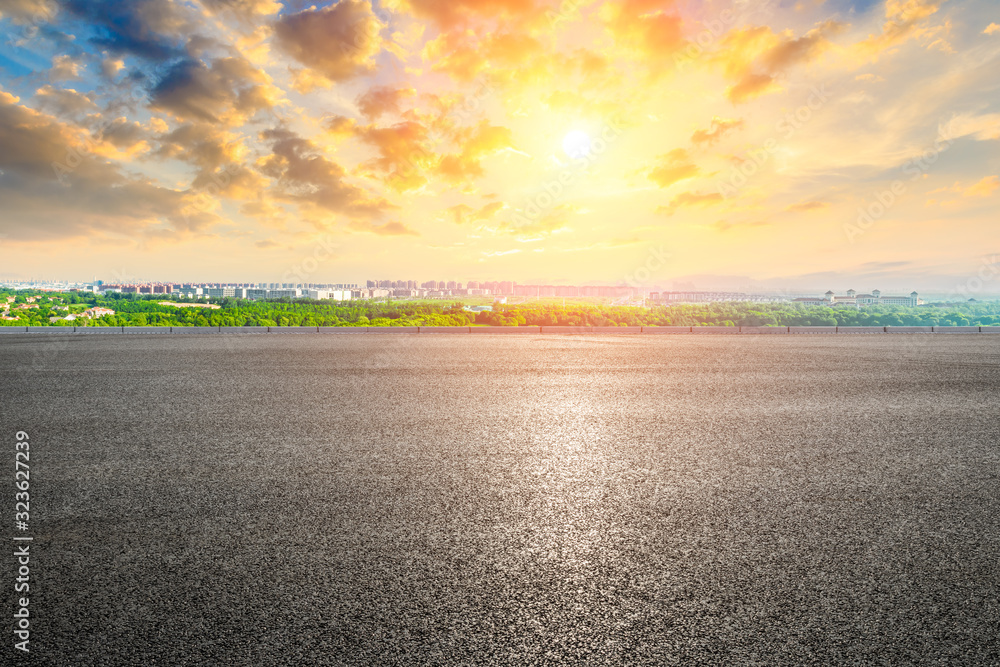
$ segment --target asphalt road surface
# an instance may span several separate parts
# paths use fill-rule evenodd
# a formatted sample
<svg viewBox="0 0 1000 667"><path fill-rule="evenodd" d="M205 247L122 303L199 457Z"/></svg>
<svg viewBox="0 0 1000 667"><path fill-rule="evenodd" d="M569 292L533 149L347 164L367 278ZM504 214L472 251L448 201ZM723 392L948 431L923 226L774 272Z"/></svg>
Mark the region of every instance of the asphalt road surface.
<svg viewBox="0 0 1000 667"><path fill-rule="evenodd" d="M15 432L30 434L30 529L20 533L13 528L13 474L6 475L7 536L31 535L31 657L4 647L18 662L55 665L596 664L1000 664L1000 336L328 336L6 336L0 339L0 423L8 473L14 470ZM14 558L7 556L7 616L15 607Z"/></svg>

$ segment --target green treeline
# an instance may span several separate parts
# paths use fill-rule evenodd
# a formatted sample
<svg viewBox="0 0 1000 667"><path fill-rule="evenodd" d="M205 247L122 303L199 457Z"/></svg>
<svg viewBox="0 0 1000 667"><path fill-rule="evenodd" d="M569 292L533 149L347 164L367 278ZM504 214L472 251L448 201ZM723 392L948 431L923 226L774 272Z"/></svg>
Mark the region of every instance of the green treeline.
<svg viewBox="0 0 1000 667"><path fill-rule="evenodd" d="M482 313L477 318L477 323L504 325L513 323L533 325L586 326L889 326L945 326L1000 325L1000 303L945 304L915 307L898 306L846 307L830 307L783 303L712 302L701 304L683 304L642 308L621 306L524 304L511 306L499 306L500 312Z"/></svg>
<svg viewBox="0 0 1000 667"><path fill-rule="evenodd" d="M720 302L661 306L647 308L580 303L562 304L534 302L512 305L495 303L493 312L472 313L463 309L462 303L353 301L345 302L299 300L257 301L229 298L201 300L218 305L218 309L164 305L159 301L185 302L162 295L64 293L0 290L0 305L7 309L3 326L427 326L516 325L569 326L941 326L1000 325L1000 302L985 302L932 305L919 307L877 306L860 308L812 306L789 303ZM49 320L79 314L92 306L113 309L115 314L93 319ZM34 296L35 308L18 309Z"/></svg>

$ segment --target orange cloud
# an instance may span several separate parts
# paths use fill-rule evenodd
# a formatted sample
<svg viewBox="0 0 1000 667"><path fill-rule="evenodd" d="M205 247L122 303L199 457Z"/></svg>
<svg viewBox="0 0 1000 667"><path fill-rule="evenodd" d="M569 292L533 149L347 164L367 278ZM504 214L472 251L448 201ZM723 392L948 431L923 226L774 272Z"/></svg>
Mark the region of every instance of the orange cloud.
<svg viewBox="0 0 1000 667"><path fill-rule="evenodd" d="M830 207L831 203L827 202L814 200L812 201L802 202L788 206L785 210L788 212L806 212L816 210L822 210Z"/></svg>
<svg viewBox="0 0 1000 667"><path fill-rule="evenodd" d="M828 38L843 31L846 25L830 20L819 25L801 37L795 38L790 30L777 35L767 27L757 27L730 31L723 40L722 48L715 59L722 62L724 72L728 78L735 79L736 83L726 90L727 98L735 104L741 103L780 88L776 78L793 66L813 60L832 46Z"/></svg>
<svg viewBox="0 0 1000 667"><path fill-rule="evenodd" d="M672 215L678 208L685 207L691 207L702 208L714 205L722 202L723 198L721 194L717 193L704 193L686 192L677 196L667 205L657 207L655 213L666 215Z"/></svg>
<svg viewBox="0 0 1000 667"><path fill-rule="evenodd" d="M984 197L991 196L1000 186L1000 176L995 175L988 176L963 191L963 196L968 197Z"/></svg>
<svg viewBox="0 0 1000 667"><path fill-rule="evenodd" d="M448 217L452 218L455 224L464 224L468 222L478 222L487 221L493 219L498 212L507 207L503 202L491 202L478 209L462 204L450 207L445 212Z"/></svg>
<svg viewBox="0 0 1000 667"><path fill-rule="evenodd" d="M454 137L457 144L463 147L459 153L444 156L438 165L437 172L451 183L463 183L483 175L481 160L487 156L506 148L513 148L513 135L508 128L492 125L482 120L478 126L459 130Z"/></svg>
<svg viewBox="0 0 1000 667"><path fill-rule="evenodd" d="M958 194L959 199L950 199L942 201L934 199L927 200L926 205L959 205L962 198L980 198L992 196L1000 186L1000 176L993 175L985 177L979 181L969 186L962 185L961 183L956 183L950 187L939 188L928 193L930 195L941 193L953 193Z"/></svg>
<svg viewBox="0 0 1000 667"><path fill-rule="evenodd" d="M417 17L433 20L440 28L450 28L475 18L482 19L524 16L534 12L534 0L449 0L445 2L438 0L406 0L406 4Z"/></svg>
<svg viewBox="0 0 1000 667"><path fill-rule="evenodd" d="M337 115L326 120L323 125L327 132L337 139L342 139L353 135L355 131L356 123L354 119L348 117Z"/></svg>
<svg viewBox="0 0 1000 667"><path fill-rule="evenodd" d="M423 172L432 168L437 162L437 157L428 147L428 132L424 126L415 122L406 122L387 127L368 126L357 130L357 137L377 149L380 156L361 165L362 170L372 170L386 174L385 183L399 193L417 189L428 182Z"/></svg>
<svg viewBox="0 0 1000 667"><path fill-rule="evenodd" d="M714 117L711 124L711 128L707 130L698 130L694 132L691 138L692 143L697 145L704 144L713 144L723 137L728 132L735 129L742 129L745 122L741 119L727 119Z"/></svg>
<svg viewBox="0 0 1000 667"><path fill-rule="evenodd" d="M600 15L609 31L618 45L640 54L651 73L658 74L673 62L672 56L676 54L687 44L683 35L683 21L680 15L674 11L672 0L666 2L655 0L623 0L619 2L603 4L600 10Z"/></svg>
<svg viewBox="0 0 1000 667"><path fill-rule="evenodd" d="M885 9L886 21L883 26L882 33L878 35L871 35L865 41L858 44L856 48L863 56L876 57L886 50L911 38L928 33L927 29L921 29L918 25L922 20L936 13L945 0L886 0Z"/></svg>
<svg viewBox="0 0 1000 667"><path fill-rule="evenodd" d="M351 221L348 226L352 230L361 232L370 233L380 236L420 236L419 232L398 221L394 221L379 225L373 223L360 221Z"/></svg>
<svg viewBox="0 0 1000 667"><path fill-rule="evenodd" d="M725 220L718 220L711 224L710 227L720 232L726 232L734 229L738 229L752 227L768 226L770 223L763 221L757 221L742 223L732 223Z"/></svg>
<svg viewBox="0 0 1000 667"><path fill-rule="evenodd" d="M660 163L647 173L648 179L662 188L668 187L679 181L691 178L699 173L698 167L693 163L689 161L687 152L682 149L677 149L659 157Z"/></svg>
<svg viewBox="0 0 1000 667"><path fill-rule="evenodd" d="M459 81L469 82L487 67L487 60L484 54L479 50L479 39L464 33L444 33L425 44L422 54L424 60L432 63L431 69L437 72L446 73Z"/></svg>
<svg viewBox="0 0 1000 667"><path fill-rule="evenodd" d="M729 87L726 92L727 98L735 104L741 103L780 88L772 75L766 74L747 74L735 85Z"/></svg>

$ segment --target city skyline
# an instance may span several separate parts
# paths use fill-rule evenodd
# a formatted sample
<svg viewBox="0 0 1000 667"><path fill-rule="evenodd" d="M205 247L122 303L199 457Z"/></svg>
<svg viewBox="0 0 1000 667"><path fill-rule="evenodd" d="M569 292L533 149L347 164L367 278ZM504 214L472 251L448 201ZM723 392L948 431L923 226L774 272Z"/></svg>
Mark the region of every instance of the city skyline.
<svg viewBox="0 0 1000 667"><path fill-rule="evenodd" d="M662 303L693 301L788 301L817 305L867 305L876 304L921 305L926 297L934 302L989 301L1000 298L1000 294L984 292L982 281L965 283L948 292L927 292L871 289L866 294L849 287L841 296L831 289L820 295L817 290L774 290L762 289L743 291L703 289L688 285L627 285L520 283L516 281L394 280L384 279L347 283L250 281L110 281L96 280L79 282L44 282L22 283L0 281L0 287L30 288L56 290L72 287L71 291L118 292L152 295L160 294L187 297L234 297L252 299L272 299L284 297L341 300L391 298L432 298L497 296L585 298L599 297L648 299Z"/></svg>
<svg viewBox="0 0 1000 667"><path fill-rule="evenodd" d="M833 0L784 6L775 3L500 0L341 2L114 2L23 0L0 8L0 198L0 279L128 273L208 281L237 276L273 281L298 271L305 281L336 282L365 274L416 274L429 264L454 279L516 279L523 283L692 283L703 289L738 288L741 284L802 291L848 284L853 276L888 289L949 290L974 278L998 248L991 246L1000 186L998 93L994 74L1000 39L994 4L985 1Z"/></svg>
<svg viewBox="0 0 1000 667"><path fill-rule="evenodd" d="M880 288L885 293L907 294L912 290L938 297L986 300L1000 298L1000 257L983 257L978 270L967 275L944 277L912 276L887 280L884 274L860 275L844 278L831 274L818 275L803 281L755 281L743 276L683 276L676 279L637 281L634 276L616 282L588 281L573 283L562 281L532 281L505 279L493 280L441 280L370 278L334 281L313 277L308 280L298 279L292 274L279 279L171 280L156 280L138 277L125 271L115 271L111 276L72 280L37 276L14 280L0 278L0 285L93 285L97 283L139 285L199 285L313 287L318 286L334 288L379 286L383 283L407 283L410 289L423 287L428 283L474 285L505 283L522 286L567 287L631 287L638 293L655 291L724 292L807 296L820 295L832 286L839 291Z"/></svg>

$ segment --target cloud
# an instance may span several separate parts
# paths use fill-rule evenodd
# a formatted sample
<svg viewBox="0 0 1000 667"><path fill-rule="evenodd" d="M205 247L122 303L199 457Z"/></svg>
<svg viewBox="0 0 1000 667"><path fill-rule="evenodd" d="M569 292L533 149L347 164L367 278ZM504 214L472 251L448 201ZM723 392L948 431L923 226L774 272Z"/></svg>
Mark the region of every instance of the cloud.
<svg viewBox="0 0 1000 667"><path fill-rule="evenodd" d="M182 125L158 138L160 146L156 153L156 157L180 159L205 171L213 171L221 166L240 161L243 146L236 136L209 123L200 122Z"/></svg>
<svg viewBox="0 0 1000 667"><path fill-rule="evenodd" d="M507 127L495 126L484 120L472 128L466 128L456 131L454 139L461 147L460 153L443 156L437 165L436 172L449 182L456 185L484 175L481 160L505 148L514 148L513 135Z"/></svg>
<svg viewBox="0 0 1000 667"><path fill-rule="evenodd" d="M244 122L258 111L273 108L277 95L276 89L268 85L266 75L246 60L237 56L214 59L210 67L200 60L184 59L173 65L159 81L151 92L150 108L166 111L182 120L195 120L235 124Z"/></svg>
<svg viewBox="0 0 1000 667"><path fill-rule="evenodd" d="M421 56L424 61L432 63L431 67L434 71L444 73L459 81L466 82L472 81L477 76L487 67L488 61L474 35L456 32L452 33L443 33L433 40L428 41L424 46Z"/></svg>
<svg viewBox="0 0 1000 667"><path fill-rule="evenodd" d="M886 80L882 77L874 74L868 73L857 75L854 80L859 81L873 83L883 82Z"/></svg>
<svg viewBox="0 0 1000 667"><path fill-rule="evenodd" d="M983 30L983 34L992 35L1000 31L1000 26L996 23L991 23Z"/></svg>
<svg viewBox="0 0 1000 667"><path fill-rule="evenodd" d="M519 242L526 243L541 241L554 234L569 230L568 224L570 216L578 213L580 208L571 204L561 204L551 209L537 219L526 222L522 221L525 216L515 215L514 222L505 221L491 231L500 234L514 236Z"/></svg>
<svg viewBox="0 0 1000 667"><path fill-rule="evenodd" d="M113 80L125 67L124 60L120 58L106 57L102 59L100 67L102 75L109 80Z"/></svg>
<svg viewBox="0 0 1000 667"><path fill-rule="evenodd" d="M153 0L63 0L62 6L76 16L89 22L100 33L91 40L98 45L116 54L124 53L155 61L164 61L184 55L182 44L188 36L196 32L189 18L178 4Z"/></svg>
<svg viewBox="0 0 1000 667"><path fill-rule="evenodd" d="M257 240L254 244L257 248L264 249L280 247L280 244L271 239L265 239L261 240Z"/></svg>
<svg viewBox="0 0 1000 667"><path fill-rule="evenodd" d="M334 137L340 139L353 136L357 125L354 119L344 116L337 115L329 118L324 121L323 126L328 133Z"/></svg>
<svg viewBox="0 0 1000 667"><path fill-rule="evenodd" d="M49 81L54 83L63 81L79 79L81 73L85 66L68 55L60 55L53 58L51 67L48 73L48 77Z"/></svg>
<svg viewBox="0 0 1000 667"><path fill-rule="evenodd" d="M426 172L434 167L438 160L437 156L428 148L428 132L424 126L416 122L406 122L387 127L366 126L357 130L356 134L361 140L377 149L380 157L367 161L361 165L361 171L378 172L386 176L384 182L398 193L417 189L427 183Z"/></svg>
<svg viewBox="0 0 1000 667"><path fill-rule="evenodd" d="M764 94L780 88L772 75L768 74L751 74L746 75L736 84L727 89L726 94L729 100L736 104L750 100Z"/></svg>
<svg viewBox="0 0 1000 667"><path fill-rule="evenodd" d="M0 91L0 157L0 198L4 203L5 232L13 239L59 239L113 233L137 239L154 233L167 238L205 232L218 218L209 212L192 208L193 200L187 192L160 187L148 178L124 174L117 165L92 152L83 131L42 113L18 104L17 98Z"/></svg>
<svg viewBox="0 0 1000 667"><path fill-rule="evenodd" d="M502 202L496 201L487 204L477 209L464 204L455 205L446 209L446 215L456 224L474 223L492 220L500 211L506 208L506 204Z"/></svg>
<svg viewBox="0 0 1000 667"><path fill-rule="evenodd" d="M129 121L127 117L121 116L103 124L99 127L95 138L109 143L119 149L124 149L128 150L137 149L136 152L143 150L147 147L146 141L148 137L147 129L140 123L136 121Z"/></svg>
<svg viewBox="0 0 1000 667"><path fill-rule="evenodd" d="M399 114L401 102L406 98L416 96L416 91L412 87L398 88L383 86L378 86L370 89L358 98L358 106L362 114L371 121L376 120L385 113Z"/></svg>
<svg viewBox="0 0 1000 667"><path fill-rule="evenodd" d="M955 139L972 135L976 140L983 141L1000 139L1000 112L982 115L966 114L960 114L953 117L939 129L940 136L950 139Z"/></svg>
<svg viewBox="0 0 1000 667"><path fill-rule="evenodd" d="M815 59L830 46L828 38L842 32L846 28L845 24L830 20L809 31L802 37L791 39L786 38L763 54L758 63L769 72L781 72L796 64L808 62Z"/></svg>
<svg viewBox="0 0 1000 667"><path fill-rule="evenodd" d="M831 47L830 37L840 33L846 28L845 24L830 20L820 24L801 37L794 37L790 30L777 35L765 26L731 30L722 41L722 48L716 56L716 60L722 63L725 75L737 81L726 90L727 98L736 105L781 88L777 78L796 65L806 63L814 60Z"/></svg>
<svg viewBox="0 0 1000 667"><path fill-rule="evenodd" d="M200 0L201 4L214 13L219 14L229 12L248 19L276 14L282 9L282 4L275 0Z"/></svg>
<svg viewBox="0 0 1000 667"><path fill-rule="evenodd" d="M486 257L496 257L519 253L523 251L520 249L508 249L510 250L496 251L483 251L481 254Z"/></svg>
<svg viewBox="0 0 1000 667"><path fill-rule="evenodd" d="M923 20L936 13L945 0L885 0L885 21L880 34L870 36L854 48L863 55L874 58L893 47L909 39L934 33L931 29L921 28L919 25Z"/></svg>
<svg viewBox="0 0 1000 667"><path fill-rule="evenodd" d="M689 160L687 152L682 149L676 149L667 154L659 156L659 164L651 169L647 175L650 181L654 182L661 188L666 188L677 182L694 177L699 173L699 168Z"/></svg>
<svg viewBox="0 0 1000 667"><path fill-rule="evenodd" d="M283 129L273 129L262 132L262 139L271 144L272 154L259 162L259 169L265 175L275 179L275 195L283 200L309 205L357 219L366 219L381 214L392 206L381 197L373 196L364 190L348 182L346 172L342 166L329 160L320 154L315 144L293 132Z"/></svg>
<svg viewBox="0 0 1000 667"><path fill-rule="evenodd" d="M965 197L987 197L992 195L1000 186L1000 176L995 175L985 177L981 180L973 185L965 189L961 194Z"/></svg>
<svg viewBox="0 0 1000 667"><path fill-rule="evenodd" d="M372 233L381 236L420 236L419 232L398 221L389 222L382 225L378 225L373 223L360 221L353 221L347 226L354 231Z"/></svg>
<svg viewBox="0 0 1000 667"><path fill-rule="evenodd" d="M90 95L82 94L73 89L59 89L46 84L35 92L38 108L49 110L61 116L70 117L92 112L98 109Z"/></svg>
<svg viewBox="0 0 1000 667"><path fill-rule="evenodd" d="M21 25L46 21L50 21L57 15L58 5L51 0L5 0L0 6L0 18L8 17L16 24Z"/></svg>
<svg viewBox="0 0 1000 667"><path fill-rule="evenodd" d="M963 205L965 199L984 198L991 197L1000 187L1000 176L992 175L983 178L979 181L970 185L965 185L960 182L956 182L952 186L940 188L930 191L927 195L933 195L941 193L948 193L958 196L940 200L932 198L925 201L925 206L933 206L937 205L954 207Z"/></svg>
<svg viewBox="0 0 1000 667"><path fill-rule="evenodd" d="M284 15L275 23L274 32L277 44L289 55L302 64L314 70L333 82L342 82L374 70L374 58L382 48L381 30L383 25L373 13L370 4L356 0L341 0L338 4L320 9L313 8L293 14Z"/></svg>
<svg viewBox="0 0 1000 667"><path fill-rule="evenodd" d="M685 192L674 198L668 205L663 205L656 208L656 214L673 215L676 210L683 207L689 207L702 208L714 205L722 202L724 197L719 193L705 193Z"/></svg>
<svg viewBox="0 0 1000 667"><path fill-rule="evenodd" d="M650 66L655 70L660 68L667 58L677 53L686 43L683 37L683 21L678 13L668 13L674 3L655 0L621 0L623 1L602 5L601 16L617 43L627 48L640 51L645 58L651 59Z"/></svg>
<svg viewBox="0 0 1000 667"><path fill-rule="evenodd" d="M734 229L739 229L751 227L756 227L767 226L771 223L764 221L757 221L741 223L734 223L723 220L720 219L708 226L720 232L727 232Z"/></svg>
<svg viewBox="0 0 1000 667"><path fill-rule="evenodd" d="M704 130L698 130L693 133L691 140L695 145L708 144L710 145L715 143L731 130L744 128L744 121L741 119L727 119L715 117L712 120L710 129Z"/></svg>
<svg viewBox="0 0 1000 667"><path fill-rule="evenodd" d="M405 0L406 6L418 17L433 20L439 27L447 29L474 19L507 18L530 15L534 8L534 0L450 0L446 2L439 0Z"/></svg>
<svg viewBox="0 0 1000 667"><path fill-rule="evenodd" d="M458 81L470 82L482 73L488 73L492 82L509 87L519 83L525 84L544 81L549 70L550 58L541 42L529 35L507 32L485 31L481 34L471 30L440 33L435 39L427 41L421 52L422 61L430 63L433 71L447 74Z"/></svg>
<svg viewBox="0 0 1000 667"><path fill-rule="evenodd" d="M790 212L795 212L799 213L817 210L821 210L829 208L832 205L828 202L813 200L797 203L786 207L785 211Z"/></svg>

